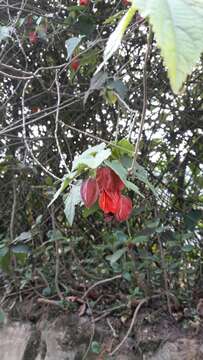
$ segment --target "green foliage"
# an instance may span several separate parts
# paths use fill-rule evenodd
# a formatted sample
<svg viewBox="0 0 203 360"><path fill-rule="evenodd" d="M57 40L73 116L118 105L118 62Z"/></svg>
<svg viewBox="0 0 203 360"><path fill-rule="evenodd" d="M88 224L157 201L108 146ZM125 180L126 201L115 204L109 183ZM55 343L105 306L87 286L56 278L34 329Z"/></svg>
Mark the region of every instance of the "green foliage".
<svg viewBox="0 0 203 360"><path fill-rule="evenodd" d="M194 0L190 1L180 0L173 2L169 0L132 0L141 13L143 17L148 17L155 33L158 46L161 48L161 52L166 66L168 70L168 74L173 91L177 93L181 90L183 83L186 79L187 75L190 74L197 62L203 50L202 38L203 34L203 24L202 20L203 16L203 4L201 0Z"/></svg>
<svg viewBox="0 0 203 360"><path fill-rule="evenodd" d="M185 92L177 97L171 91L157 45L160 47L170 77L173 90L177 92L199 58L202 40L201 1L134 1L144 19L132 8L128 11L121 1L91 1L88 7L75 5L70 1L62 0L60 9L55 2L37 0L33 3L29 0L24 5L23 11L13 8L8 11L6 1L1 6L0 39L1 43L0 102L0 275L3 287L17 293L21 290L22 299L35 285L40 294L55 301L61 308L76 309L79 305L68 300L61 301L57 292L57 275L60 290L65 298L82 292L94 282L121 275L118 282L96 286L96 299L88 298L91 307L104 307L108 292L118 301L117 292L127 300L165 292L163 276L166 269L169 289L179 300L194 305L196 290L201 288L202 274L202 176L201 172L203 155L202 128L202 58L185 84ZM97 167L110 166L126 184L122 194L130 196L133 203L133 213L127 222L118 223L114 219L105 217L97 203L90 209L84 208L80 195L81 180L96 176ZM143 110L146 105L145 120L136 163L132 172L131 166ZM153 41L145 64L146 44L150 24L158 42ZM105 70L94 73L101 63L106 43ZM75 56L80 61L77 71L72 70L71 61ZM143 80L146 81L146 99L143 90ZM101 287L103 298L98 302ZM27 138L28 150L23 135ZM21 128L25 119L25 129ZM172 3L171 16L169 10Z"/></svg>
<svg viewBox="0 0 203 360"><path fill-rule="evenodd" d="M70 226L73 224L75 213L75 206L81 202L81 197L80 193L81 183L79 180L76 184L72 185L71 189L66 198L64 202L65 207L64 211L67 219Z"/></svg>

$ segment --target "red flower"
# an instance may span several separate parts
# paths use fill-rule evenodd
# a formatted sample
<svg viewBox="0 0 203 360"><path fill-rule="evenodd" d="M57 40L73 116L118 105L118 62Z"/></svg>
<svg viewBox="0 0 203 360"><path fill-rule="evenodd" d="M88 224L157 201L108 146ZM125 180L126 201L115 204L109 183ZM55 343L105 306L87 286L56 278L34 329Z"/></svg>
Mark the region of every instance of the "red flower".
<svg viewBox="0 0 203 360"><path fill-rule="evenodd" d="M107 167L103 168L101 168L97 169L96 179L99 187L100 192L104 190L107 192L113 192L117 191L120 192L125 186L124 184L117 174L109 168Z"/></svg>
<svg viewBox="0 0 203 360"><path fill-rule="evenodd" d="M28 36L29 38L30 43L32 44L36 44L38 40L37 33L35 32L29 32Z"/></svg>
<svg viewBox="0 0 203 360"><path fill-rule="evenodd" d="M133 207L132 206L132 202L130 198L122 195L120 195L118 207L117 211L115 215L116 220L120 222L123 221L127 220L130 216L132 212Z"/></svg>
<svg viewBox="0 0 203 360"><path fill-rule="evenodd" d="M90 0L80 0L79 2L80 6L88 6L90 2Z"/></svg>
<svg viewBox="0 0 203 360"><path fill-rule="evenodd" d="M86 207L89 208L96 202L99 194L99 189L96 180L92 178L89 178L82 183L80 191L82 199Z"/></svg>
<svg viewBox="0 0 203 360"><path fill-rule="evenodd" d="M77 71L77 69L78 69L80 65L80 61L79 58L76 57L75 56L71 62L71 67L73 71Z"/></svg>
<svg viewBox="0 0 203 360"><path fill-rule="evenodd" d="M117 192L106 192L105 190L101 192L99 198L99 206L106 214L111 213L115 214L118 208L119 200L119 193Z"/></svg>
<svg viewBox="0 0 203 360"><path fill-rule="evenodd" d="M125 6L129 6L130 5L130 1L128 0L122 0L122 4Z"/></svg>
<svg viewBox="0 0 203 360"><path fill-rule="evenodd" d="M97 169L96 179L89 178L82 183L81 190L81 196L83 200L86 207L88 208L92 206L96 202L97 198L99 198L98 202L99 206L105 214L106 219L110 216L114 215L117 221L124 221L128 219L133 209L132 202L130 198L122 195L121 192L125 186L123 182L119 177L114 171L107 167Z"/></svg>

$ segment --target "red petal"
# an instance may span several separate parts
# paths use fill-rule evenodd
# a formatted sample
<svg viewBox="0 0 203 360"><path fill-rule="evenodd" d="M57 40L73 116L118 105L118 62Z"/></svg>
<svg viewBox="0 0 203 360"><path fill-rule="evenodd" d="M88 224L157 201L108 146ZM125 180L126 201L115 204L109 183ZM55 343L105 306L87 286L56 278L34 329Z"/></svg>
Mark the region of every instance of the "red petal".
<svg viewBox="0 0 203 360"><path fill-rule="evenodd" d="M29 32L28 36L29 36L30 43L35 44L36 44L38 40L37 33L35 32Z"/></svg>
<svg viewBox="0 0 203 360"><path fill-rule="evenodd" d="M118 209L115 215L116 220L120 222L123 221L127 220L131 214L133 208L131 199L128 197L121 195L120 198L118 206Z"/></svg>
<svg viewBox="0 0 203 360"><path fill-rule="evenodd" d="M105 190L107 192L120 192L125 186L124 184L119 177L114 171L107 167L105 167L97 169L96 179L99 187L100 192L101 191Z"/></svg>
<svg viewBox="0 0 203 360"><path fill-rule="evenodd" d="M120 197L118 192L114 192L108 193L106 191L102 191L101 195L99 197L99 206L104 212L105 213L116 213L116 210L117 212Z"/></svg>
<svg viewBox="0 0 203 360"><path fill-rule="evenodd" d="M99 193L99 189L97 184L96 179L90 178L82 182L80 191L82 199L86 207L89 208L95 203L98 197Z"/></svg>

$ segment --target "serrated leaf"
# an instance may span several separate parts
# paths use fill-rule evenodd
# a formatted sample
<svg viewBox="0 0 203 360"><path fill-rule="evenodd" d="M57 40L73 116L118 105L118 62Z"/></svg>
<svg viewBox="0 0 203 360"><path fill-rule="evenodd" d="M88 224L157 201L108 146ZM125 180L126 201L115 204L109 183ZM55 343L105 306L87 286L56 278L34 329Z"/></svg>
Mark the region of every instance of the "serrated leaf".
<svg viewBox="0 0 203 360"><path fill-rule="evenodd" d="M90 82L90 86L84 97L84 104L85 104L91 92L95 91L93 90L98 90L102 89L104 85L108 78L108 74L105 72L101 71L92 77L92 78Z"/></svg>
<svg viewBox="0 0 203 360"><path fill-rule="evenodd" d="M74 52L77 47L81 41L84 36L80 36L78 37L73 37L65 41L65 44L67 52L67 60L70 59Z"/></svg>
<svg viewBox="0 0 203 360"><path fill-rule="evenodd" d="M110 36L108 40L105 48L103 57L104 61L100 64L95 73L99 72L106 63L118 49L119 48L125 31L132 20L134 15L135 15L136 9L133 5L132 7L130 7L126 13L120 21L117 26L113 33Z"/></svg>
<svg viewBox="0 0 203 360"><path fill-rule="evenodd" d="M49 204L48 203L48 207L49 207L53 204L63 191L67 188L70 183L74 178L76 174L76 172L73 172L65 176L63 180L62 181L60 188L57 190L53 198Z"/></svg>
<svg viewBox="0 0 203 360"><path fill-rule="evenodd" d="M74 159L72 167L72 170L75 170L81 166L85 166L92 169L95 169L102 164L102 162L108 158L111 154L111 149L106 149L106 145L105 143L101 143L101 144L95 146L88 149L75 159Z"/></svg>
<svg viewBox="0 0 203 360"><path fill-rule="evenodd" d="M168 74L172 89L175 93L179 92L188 74L190 74L193 68L197 62L203 49L203 0L132 0L138 9L143 17L148 17L154 31L158 46L161 48L161 52L166 66L168 70Z"/></svg>
<svg viewBox="0 0 203 360"><path fill-rule="evenodd" d="M124 254L125 252L126 254L127 248L123 248L118 250L114 253L112 254L114 255L110 255L105 258L110 261L111 266L119 260Z"/></svg>
<svg viewBox="0 0 203 360"><path fill-rule="evenodd" d="M66 216L68 222L71 227L72 225L74 220L75 214L75 206L81 202L82 201L80 191L82 181L78 181L77 184L73 185L69 193L64 202L65 206L64 212Z"/></svg>

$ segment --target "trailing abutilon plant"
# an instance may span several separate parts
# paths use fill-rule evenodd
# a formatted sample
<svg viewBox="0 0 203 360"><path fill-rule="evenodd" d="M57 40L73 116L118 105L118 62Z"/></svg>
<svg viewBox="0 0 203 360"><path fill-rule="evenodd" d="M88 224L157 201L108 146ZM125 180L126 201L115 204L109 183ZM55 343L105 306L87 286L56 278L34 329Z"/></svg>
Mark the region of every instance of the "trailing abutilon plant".
<svg viewBox="0 0 203 360"><path fill-rule="evenodd" d="M65 192L64 196L65 214L68 221L69 225L73 225L76 205L83 205L88 209L95 208L102 211L104 215L104 220L108 221L115 220L121 222L128 220L131 216L133 212L133 203L131 197L126 194L128 190L138 195L144 197L135 183L138 180L143 182L154 191L147 178L146 172L138 163L133 172L129 172L129 168L132 162L133 150L133 146L127 139L123 139L107 147L106 144L102 143L88 149L74 159L71 172L64 177L61 185L50 204L52 204L62 192Z"/></svg>

